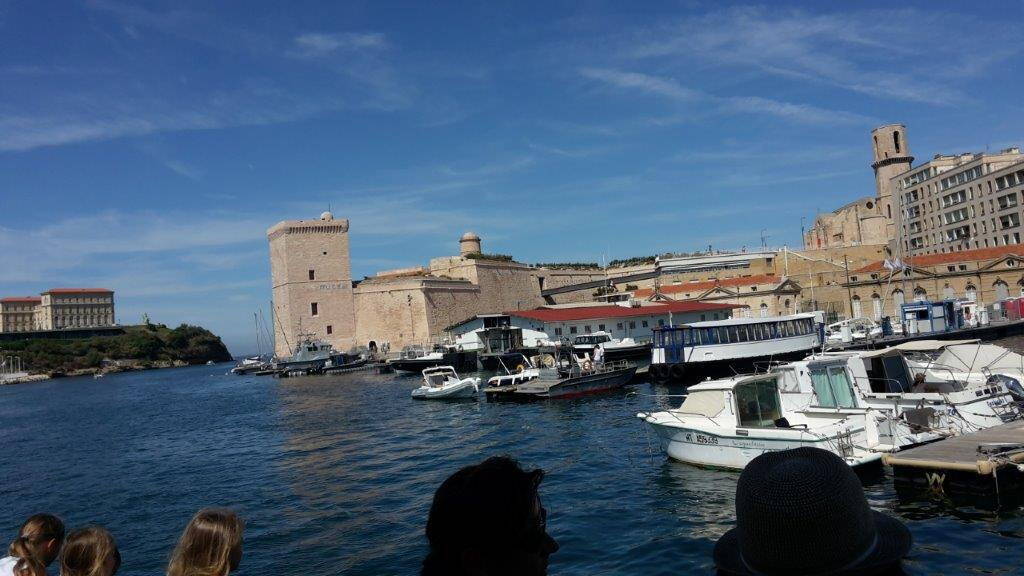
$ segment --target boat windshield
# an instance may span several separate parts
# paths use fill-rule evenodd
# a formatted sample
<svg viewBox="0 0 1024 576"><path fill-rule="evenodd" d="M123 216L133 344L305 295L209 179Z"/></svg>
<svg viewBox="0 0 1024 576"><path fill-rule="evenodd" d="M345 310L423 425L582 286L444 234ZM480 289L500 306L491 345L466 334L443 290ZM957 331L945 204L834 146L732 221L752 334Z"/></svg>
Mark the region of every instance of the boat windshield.
<svg viewBox="0 0 1024 576"><path fill-rule="evenodd" d="M574 341L574 344L579 345L594 345L603 343L611 340L610 336L606 335L586 335L582 336L577 336Z"/></svg>
<svg viewBox="0 0 1024 576"><path fill-rule="evenodd" d="M734 389L738 415L738 426L743 427L775 427L775 421L781 418L781 406L776 378L771 378L737 384Z"/></svg>

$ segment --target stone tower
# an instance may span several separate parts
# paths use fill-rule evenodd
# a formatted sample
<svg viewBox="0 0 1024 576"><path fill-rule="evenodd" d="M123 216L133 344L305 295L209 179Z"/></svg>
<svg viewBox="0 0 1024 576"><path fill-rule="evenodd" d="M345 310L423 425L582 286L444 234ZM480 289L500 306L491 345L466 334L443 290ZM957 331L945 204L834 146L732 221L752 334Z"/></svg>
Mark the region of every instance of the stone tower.
<svg viewBox="0 0 1024 576"><path fill-rule="evenodd" d="M887 232L890 239L895 237L896 225L900 217L899 213L899 201L894 201L891 186L892 178L911 169L914 158L910 153L909 146L906 137L906 127L902 124L891 124L878 127L872 131L873 145L873 165L876 181L876 204L880 213L888 218L889 226Z"/></svg>
<svg viewBox="0 0 1024 576"><path fill-rule="evenodd" d="M474 253L478 254L482 254L481 242L481 238L473 232L466 232L460 239L460 256L464 257L468 254Z"/></svg>
<svg viewBox="0 0 1024 576"><path fill-rule="evenodd" d="M331 212L324 212L318 220L281 221L266 232L269 241L274 312L275 354L283 357L291 354L301 334L312 334L330 343L338 350L347 351L355 342L355 314L348 239L349 223L347 219L335 220Z"/></svg>

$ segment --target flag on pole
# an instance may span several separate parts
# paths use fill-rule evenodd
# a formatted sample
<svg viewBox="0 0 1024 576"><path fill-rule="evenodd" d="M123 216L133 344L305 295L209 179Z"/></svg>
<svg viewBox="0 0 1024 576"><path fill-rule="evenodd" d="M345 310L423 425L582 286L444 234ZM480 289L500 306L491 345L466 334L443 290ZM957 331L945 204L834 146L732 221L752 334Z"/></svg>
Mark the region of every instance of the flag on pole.
<svg viewBox="0 0 1024 576"><path fill-rule="evenodd" d="M884 262L884 267L894 272L902 270L906 267L899 258L896 258L891 260L887 258Z"/></svg>

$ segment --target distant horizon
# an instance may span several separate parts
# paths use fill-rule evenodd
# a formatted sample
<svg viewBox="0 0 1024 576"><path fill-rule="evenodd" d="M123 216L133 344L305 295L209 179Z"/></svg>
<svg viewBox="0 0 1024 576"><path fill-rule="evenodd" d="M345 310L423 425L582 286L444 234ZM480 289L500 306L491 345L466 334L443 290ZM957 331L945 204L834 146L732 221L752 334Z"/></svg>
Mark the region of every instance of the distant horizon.
<svg viewBox="0 0 1024 576"><path fill-rule="evenodd" d="M872 2L836 6L794 1L729 5L667 2L640 5L522 3L471 7L406 3L280 5L266 1L212 5L194 0L141 5L117 0L84 0L50 7L29 3L0 5L0 173L4 174L0 220L0 295L25 295L52 286L103 286L115 291L118 319L133 324L145 313L156 323L202 325L222 337L234 355L255 346L250 315L271 300L266 230L280 220L316 218L324 209L349 220L353 279L381 270L426 265L431 257L456 254L458 236L471 229L482 237L484 252L510 254L521 262L593 262L714 247L756 250L762 245L801 247L801 224L875 191L869 130L884 123L904 123L915 165L935 155L1024 145L1024 120L1019 115L1021 2L992 2L982 14L969 6Z"/></svg>

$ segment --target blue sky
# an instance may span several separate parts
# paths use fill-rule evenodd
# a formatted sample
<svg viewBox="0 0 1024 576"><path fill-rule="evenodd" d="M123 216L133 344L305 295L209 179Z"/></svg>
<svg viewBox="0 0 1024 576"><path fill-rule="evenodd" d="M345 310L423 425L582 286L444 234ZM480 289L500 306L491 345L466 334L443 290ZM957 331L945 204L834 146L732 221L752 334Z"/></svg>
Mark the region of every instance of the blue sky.
<svg viewBox="0 0 1024 576"><path fill-rule="evenodd" d="M278 220L315 216L328 206L351 221L352 268L358 277L452 253L463 230L478 231L487 251L513 254L520 261L593 261L670 251L757 246L764 228L772 245L799 245L800 219L874 192L868 131L881 123L905 122L911 151L922 161L936 154L1024 144L1020 43L1024 4L940 4L904 2L727 4L714 2L625 3L583 2L390 3L380 2L18 2L0 2L0 295L32 294L52 286L99 285L117 290L120 322L136 323L144 311L160 323L200 323L222 335L235 353L252 350L251 313L262 306L269 313L269 269L264 231Z"/></svg>

